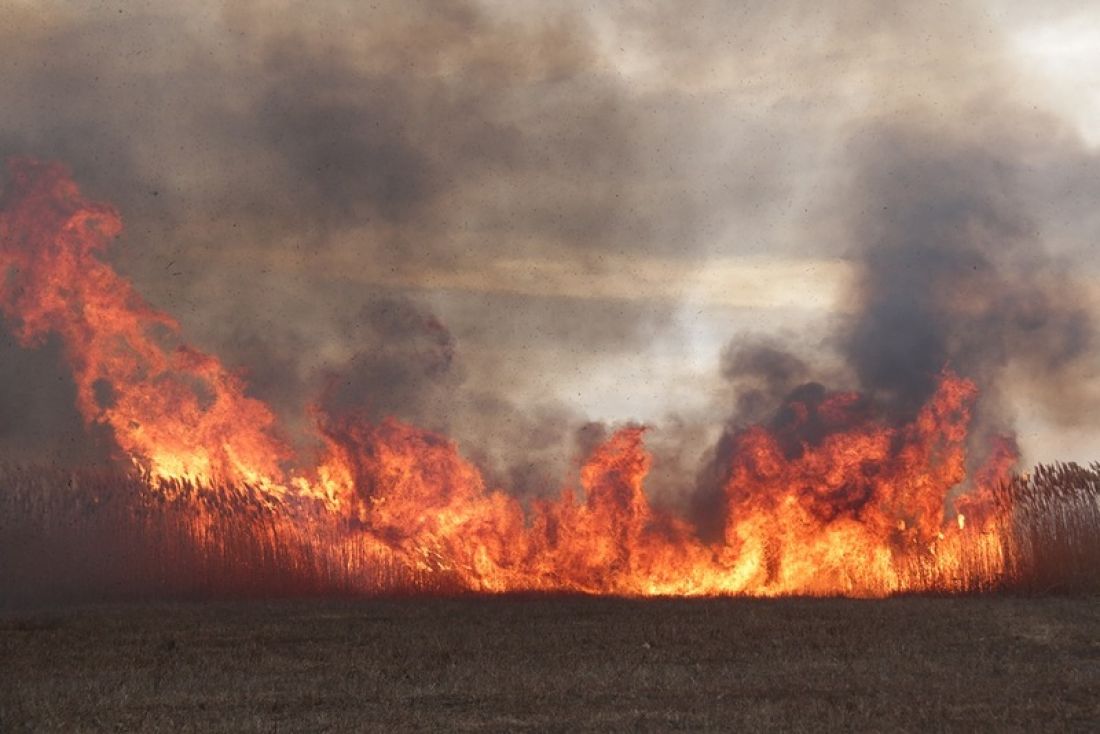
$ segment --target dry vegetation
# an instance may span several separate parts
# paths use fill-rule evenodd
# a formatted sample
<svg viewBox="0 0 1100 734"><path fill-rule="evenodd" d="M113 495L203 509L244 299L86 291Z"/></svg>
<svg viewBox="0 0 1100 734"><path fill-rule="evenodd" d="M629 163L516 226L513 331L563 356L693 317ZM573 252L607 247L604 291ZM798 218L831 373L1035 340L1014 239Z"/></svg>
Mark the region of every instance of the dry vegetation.
<svg viewBox="0 0 1100 734"><path fill-rule="evenodd" d="M247 489L202 489L182 482L162 482L155 493L148 490L148 479L107 470L75 472L0 466L0 605L71 601L166 598L338 596L415 591L456 592L455 580L443 572L412 571L387 557L367 556L360 544L341 542L356 532L343 520L307 504L271 508L269 499ZM958 567L942 568L933 555L911 559L912 588L956 592L1071 593L1100 594L1100 465L1060 464L1040 467L1000 488L993 504L1007 530L994 539L978 535L960 547Z"/></svg>
<svg viewBox="0 0 1100 734"><path fill-rule="evenodd" d="M1012 484L1001 491L1015 506L1013 542L1008 554L1014 589L1035 593L1054 591L1073 591L1100 592L1100 463L1094 463L1087 468L1074 464L1040 465L1029 475L1016 478Z"/></svg>
<svg viewBox="0 0 1100 734"><path fill-rule="evenodd" d="M884 600L800 599L629 600L555 597L438 597L336 601L355 592L365 573L373 589L447 591L446 579L416 577L365 558L321 557L297 533L347 532L320 519L300 530L276 521L278 514L237 494L218 500L177 485L160 500L140 502L142 479L109 473L4 469L0 480L0 731L75 731L574 730L947 729L1094 731L1100 724L1100 467L1047 466L1001 490L1001 501L1015 503L1007 576L986 595L903 597ZM227 597L311 596L313 601L226 601ZM205 530L196 543L196 519Z"/></svg>
<svg viewBox="0 0 1100 734"><path fill-rule="evenodd" d="M0 728L4 731L212 731L683 730L898 730L1095 731L1100 721L1100 606L1095 598L911 597L884 600L800 599L623 600L583 598L496 598L104 606L0 615Z"/></svg>
<svg viewBox="0 0 1100 734"><path fill-rule="evenodd" d="M249 488L200 488L185 482L159 482L157 491L149 492L148 479L107 470L74 472L9 466L0 470L0 606L31 603L161 598L336 596L358 593L361 589L451 591L447 578L424 578L381 558L364 556L359 548L338 543L349 532L339 519L312 506L273 507Z"/></svg>

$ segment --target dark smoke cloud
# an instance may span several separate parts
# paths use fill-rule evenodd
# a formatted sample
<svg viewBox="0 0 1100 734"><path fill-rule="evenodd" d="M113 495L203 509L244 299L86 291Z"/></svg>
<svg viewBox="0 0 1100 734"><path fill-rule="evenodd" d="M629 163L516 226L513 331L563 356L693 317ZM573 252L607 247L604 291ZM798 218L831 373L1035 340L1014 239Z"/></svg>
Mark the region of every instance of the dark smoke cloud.
<svg viewBox="0 0 1100 734"><path fill-rule="evenodd" d="M847 356L863 389L891 404L900 415L911 415L931 396L939 370L947 366L976 380L986 391L995 391L1010 364L1047 384L1058 404L1069 405L1057 392L1085 397L1071 378L1074 369L1096 357L1096 329L1086 295L1067 266L1054 260L1044 249L1018 185L1020 152L1010 139L991 131L979 140L965 140L929 131L888 128L868 131L856 137L857 159L861 161L852 201L852 242L861 271L853 302L854 317L840 335L840 350Z"/></svg>
<svg viewBox="0 0 1100 734"><path fill-rule="evenodd" d="M736 414L740 420L751 422L763 421L781 400L797 386L809 379L812 371L805 361L791 352L787 346L772 337L741 337L727 345L722 355L721 374L734 388L736 396Z"/></svg>
<svg viewBox="0 0 1100 734"><path fill-rule="evenodd" d="M790 345L774 337L759 335L746 335L734 339L724 349L721 361L721 375L730 387L733 397L733 411L726 419L721 435L702 457L694 472L695 484L689 503L690 514L703 537L709 540L717 540L724 529L725 515L725 481L728 476L738 435L750 424L771 424L773 428L780 428L784 416L782 407L788 399L811 396L822 389L820 384L809 380L823 376L814 373L821 368L811 365L793 351Z"/></svg>
<svg viewBox="0 0 1100 734"><path fill-rule="evenodd" d="M0 332L0 418L0 461L14 463L32 462L62 467L95 466L110 456L112 444L109 433L103 430L86 431L76 407L76 389L68 370L63 364L59 345L53 340L47 342L37 353L19 345L4 323Z"/></svg>
<svg viewBox="0 0 1100 734"><path fill-rule="evenodd" d="M367 304L358 314L355 326L348 325L359 337L366 336L367 348L353 356L340 370L331 375L320 406L326 413L338 415L350 406L369 408L375 419L405 412L409 418L423 417L442 404L461 382L461 375L454 369L455 345L452 336L436 318L407 302L396 300L381 300Z"/></svg>

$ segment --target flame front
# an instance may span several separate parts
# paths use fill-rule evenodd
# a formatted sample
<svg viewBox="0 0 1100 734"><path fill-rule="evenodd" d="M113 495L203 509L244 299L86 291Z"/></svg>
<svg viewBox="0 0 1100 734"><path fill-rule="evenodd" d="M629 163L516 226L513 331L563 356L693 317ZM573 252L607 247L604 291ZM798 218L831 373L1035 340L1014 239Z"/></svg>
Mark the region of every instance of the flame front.
<svg viewBox="0 0 1100 734"><path fill-rule="evenodd" d="M275 513L277 527L335 565L353 558L386 558L419 574L445 576L466 589L485 592L528 590L630 595L807 594L883 595L909 590L970 588L975 578L993 584L1004 571L1003 539L1010 513L997 498L996 487L1009 476L1018 455L1010 439L999 441L988 464L967 480L967 433L978 390L972 382L945 370L934 395L909 425L896 426L876 418L860 395L812 390L789 399L776 426L749 428L732 437L723 483L724 528L718 541L704 542L689 522L651 506L643 487L652 462L640 427L623 428L595 450L581 470L579 488L526 508L509 494L487 488L481 475L449 439L391 419L380 422L321 416L317 423L323 454L317 466L303 465L279 438L271 409L246 395L244 381L214 358L184 344L177 321L150 306L100 255L122 227L114 208L86 201L63 166L16 159L0 217L0 308L22 343L30 346L56 334L74 374L79 410L87 422L108 425L123 456L142 470L150 497L182 482L199 488L221 513L232 511L235 500L219 488L237 488ZM333 532L314 533L318 509Z"/></svg>
<svg viewBox="0 0 1100 734"><path fill-rule="evenodd" d="M63 167L23 159L11 162L11 185L4 198L0 223L0 272L0 307L23 345L35 345L54 333L60 338L73 373L79 409L86 421L109 425L121 451L155 477L186 478L262 485L276 489L282 478L280 463L290 455L273 435L274 417L266 405L245 396L242 380L224 368L217 359L180 343L178 322L147 304L128 282L97 256L122 232L121 218L112 207L86 201Z"/></svg>

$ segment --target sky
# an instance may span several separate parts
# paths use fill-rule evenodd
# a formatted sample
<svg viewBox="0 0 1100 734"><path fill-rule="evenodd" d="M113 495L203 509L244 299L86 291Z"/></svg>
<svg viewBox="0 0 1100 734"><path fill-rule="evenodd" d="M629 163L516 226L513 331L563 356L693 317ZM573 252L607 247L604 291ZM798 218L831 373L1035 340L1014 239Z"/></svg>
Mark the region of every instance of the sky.
<svg viewBox="0 0 1100 734"><path fill-rule="evenodd" d="M647 424L668 484L687 484L724 427L751 419L741 399L771 377L742 371L744 350L778 349L810 366L804 377L873 393L902 412L924 393L919 372L938 360L971 374L988 395L984 422L1018 431L1026 462L1097 458L1095 315L1100 307L1100 209L1100 10L1090 3L969 2L941 6L872 2L376 2L0 2L0 154L61 159L93 196L116 203L128 228L108 257L151 302L177 316L193 341L249 374L253 392L273 404L292 436L304 436L310 402L357 405L447 432L500 483L543 493L593 431L630 420ZM27 355L7 338L0 346L0 449L61 461L93 451L75 413L56 344Z"/></svg>

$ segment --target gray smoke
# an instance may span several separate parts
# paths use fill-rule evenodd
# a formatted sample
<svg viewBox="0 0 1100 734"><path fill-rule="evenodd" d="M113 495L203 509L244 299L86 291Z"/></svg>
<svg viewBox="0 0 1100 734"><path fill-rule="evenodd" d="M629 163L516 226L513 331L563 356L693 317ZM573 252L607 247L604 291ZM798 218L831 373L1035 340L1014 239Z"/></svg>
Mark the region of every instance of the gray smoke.
<svg viewBox="0 0 1100 734"><path fill-rule="evenodd" d="M912 415L931 395L938 373L946 366L976 381L989 395L984 405L991 406L1007 369L1015 367L1045 383L1059 405L1069 405L1057 392L1085 397L1072 377L1074 369L1096 356L1096 330L1085 294L1068 266L1045 253L1019 186L1021 152L1010 138L992 135L979 141L960 141L919 131L889 128L869 131L856 137L856 148L861 167L851 200L853 254L861 270L852 305L856 315L839 335L839 347L855 371L861 388L891 406L898 415Z"/></svg>
<svg viewBox="0 0 1100 734"><path fill-rule="evenodd" d="M254 394L275 406L295 441L309 435L303 408L321 392L330 410L363 406L455 434L468 452L482 455L502 481L521 475L533 486L550 482L543 454L569 455L573 431L582 421L549 392L539 400L535 364L549 374L562 368L554 351L571 348L572 368L638 347L670 322L666 305L581 302L571 297L457 290L426 298L432 272L475 272L500 259L568 259L581 273L605 271L604 254L696 249L724 212L697 208L698 193L668 182L695 174L672 142L700 111L637 92L610 70L600 68L595 38L584 17L568 8L535 18L475 3L385 2L348 10L341 4L317 4L307 24L264 3L200 4L190 11L155 2L137 8L47 8L8 17L0 92L9 102L0 114L0 156L27 154L66 162L89 194L117 203L128 229L111 257L153 303L180 317L190 338L248 372ZM56 420L60 431L72 413L19 399L18 386L4 382L10 423ZM42 375L60 370L53 351L37 355ZM534 344L547 352L517 361ZM516 442L519 430L536 436Z"/></svg>
<svg viewBox="0 0 1100 734"><path fill-rule="evenodd" d="M117 203L128 226L110 258L153 303L179 317L189 338L247 372L253 393L274 406L294 443L309 445L308 406L391 415L452 435L495 485L537 495L554 490L607 427L569 403L574 384L607 362L632 358L677 324L679 303L647 294L629 264L666 263L705 274L713 256L759 255L846 259L856 278L828 333L802 339L744 337L731 322L713 407L671 416L647 437L658 456L653 483L668 501L686 502L695 475L703 508L714 498L730 436L750 422L772 422L785 397L810 383L863 391L895 421L913 415L946 365L983 386L982 422L990 430L1012 424L1009 394L1025 387L1057 423L1086 425L1094 413L1095 329L1087 290L1072 277L1094 244L1100 162L1075 134L1020 93L1001 31L976 7L897 6L873 2L681 3L392 2L313 4L308 13L279 3L151 2L124 8L51 4L3 11L0 81L0 155L25 154L65 161L91 195ZM0 446L15 457L47 444L58 461L102 454L102 439L80 429L56 346L27 354L3 343ZM620 287L609 293L588 286L593 275ZM769 317L730 309L741 323Z"/></svg>

